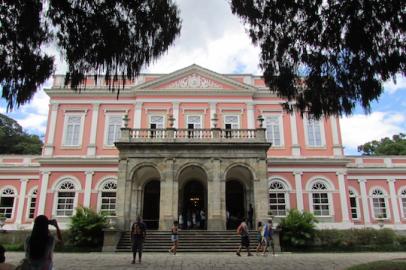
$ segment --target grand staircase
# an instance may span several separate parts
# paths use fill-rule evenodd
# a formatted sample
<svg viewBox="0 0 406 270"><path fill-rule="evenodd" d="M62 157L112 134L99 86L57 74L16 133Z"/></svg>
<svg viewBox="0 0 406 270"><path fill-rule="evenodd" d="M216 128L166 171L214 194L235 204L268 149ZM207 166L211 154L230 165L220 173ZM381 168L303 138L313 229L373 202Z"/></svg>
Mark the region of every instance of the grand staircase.
<svg viewBox="0 0 406 270"><path fill-rule="evenodd" d="M240 237L235 230L223 231L213 231L191 230L183 230L179 232L179 243L178 252L235 252L239 245L240 241ZM167 252L172 244L170 231L148 231L144 247L144 252ZM123 232L116 249L117 252L131 252L131 241L129 232ZM255 250L257 243L255 231L251 231L250 234L251 250Z"/></svg>

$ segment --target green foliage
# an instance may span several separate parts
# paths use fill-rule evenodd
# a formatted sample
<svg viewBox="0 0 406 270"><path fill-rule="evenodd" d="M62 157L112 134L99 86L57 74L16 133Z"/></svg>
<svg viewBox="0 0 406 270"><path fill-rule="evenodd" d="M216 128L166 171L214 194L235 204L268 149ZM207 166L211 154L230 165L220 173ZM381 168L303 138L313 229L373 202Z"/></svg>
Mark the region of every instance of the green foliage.
<svg viewBox="0 0 406 270"><path fill-rule="evenodd" d="M394 260L390 261L380 261L367 263L354 266L346 269L349 270L406 270L406 260Z"/></svg>
<svg viewBox="0 0 406 270"><path fill-rule="evenodd" d="M41 154L41 150L43 144L40 138L36 135L31 135L23 132L22 127L14 120L0 113L0 154Z"/></svg>
<svg viewBox="0 0 406 270"><path fill-rule="evenodd" d="M24 244L20 243L16 244L2 244L4 247L6 251L24 251Z"/></svg>
<svg viewBox="0 0 406 270"><path fill-rule="evenodd" d="M362 145L358 146L358 152L362 152L363 155L406 155L406 134L400 133L397 135L393 135L392 139L387 137L383 138L379 141L375 140L366 143Z"/></svg>
<svg viewBox="0 0 406 270"><path fill-rule="evenodd" d="M172 0L117 0L113 1L103 0L94 1L72 0L14 0L12 1L0 1L1 30L0 35L0 88L2 88L2 96L8 103L8 109L12 109L15 105L19 106L30 100L38 87L52 74L54 59L45 53L43 48L52 42L65 59L68 65L68 70L65 83L69 84L74 89L78 89L87 74L103 74L108 85L118 89L120 85L124 85L126 79L134 79L139 73L142 67L155 60L166 51L180 33L181 23L177 6Z"/></svg>
<svg viewBox="0 0 406 270"><path fill-rule="evenodd" d="M312 213L305 212L301 212L296 209L291 209L286 217L282 219L279 225L281 230L281 245L285 248L303 248L312 244L314 240L315 234L315 228L317 221Z"/></svg>
<svg viewBox="0 0 406 270"><path fill-rule="evenodd" d="M102 246L103 238L103 229L107 227L107 220L105 216L97 213L93 210L89 208L81 207L77 207L75 215L71 217L71 223L69 233L69 241L72 246L83 247L90 247L90 248Z"/></svg>
<svg viewBox="0 0 406 270"><path fill-rule="evenodd" d="M404 1L398 0L387 1L375 0L366 1L356 0L298 0L294 1L280 0L231 0L232 12L240 17L247 25L252 42L261 48L260 65L264 72L263 76L270 89L276 91L281 96L295 102L285 104L285 108L289 110L296 109L303 113L307 112L317 118L322 115L351 114L358 103L368 112L371 105L382 93L382 81L395 78L397 73L406 75L406 44L405 40L406 24L406 16L404 16Z"/></svg>

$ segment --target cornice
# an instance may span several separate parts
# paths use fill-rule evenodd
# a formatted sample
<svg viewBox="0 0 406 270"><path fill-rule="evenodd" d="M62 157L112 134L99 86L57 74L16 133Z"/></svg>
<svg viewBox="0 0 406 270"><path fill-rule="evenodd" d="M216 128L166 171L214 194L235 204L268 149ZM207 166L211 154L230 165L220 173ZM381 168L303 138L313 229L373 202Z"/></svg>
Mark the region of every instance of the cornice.
<svg viewBox="0 0 406 270"><path fill-rule="evenodd" d="M45 157L38 159L38 161L41 165L66 165L75 164L75 166L90 165L117 165L119 160L118 157L100 158L77 157L76 157Z"/></svg>
<svg viewBox="0 0 406 270"><path fill-rule="evenodd" d="M343 158L318 157L292 158L288 157L284 158L272 158L272 157L267 159L268 163L268 164L272 166L273 164L278 165L331 165L342 166L346 166L350 161L349 159Z"/></svg>

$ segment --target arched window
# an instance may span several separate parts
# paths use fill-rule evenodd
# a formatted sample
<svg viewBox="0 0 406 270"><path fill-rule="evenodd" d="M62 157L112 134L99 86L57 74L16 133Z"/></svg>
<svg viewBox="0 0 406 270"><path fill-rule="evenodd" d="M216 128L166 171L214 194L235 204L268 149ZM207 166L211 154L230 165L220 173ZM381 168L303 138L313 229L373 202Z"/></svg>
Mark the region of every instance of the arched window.
<svg viewBox="0 0 406 270"><path fill-rule="evenodd" d="M3 189L0 194L0 214L3 214L6 218L10 218L13 216L13 212L15 201L16 193L14 189L7 187Z"/></svg>
<svg viewBox="0 0 406 270"><path fill-rule="evenodd" d="M357 220L360 219L359 208L358 197L354 190L350 189L349 190L350 207L351 213L351 217L353 220Z"/></svg>
<svg viewBox="0 0 406 270"><path fill-rule="evenodd" d="M36 205L37 199L37 188L35 188L30 194L28 198L28 219L33 219L35 214Z"/></svg>
<svg viewBox="0 0 406 270"><path fill-rule="evenodd" d="M331 200L328 187L324 181L315 181L311 186L311 191L310 189L311 197L311 209L314 215L319 217L326 216L331 216L331 208L330 204Z"/></svg>
<svg viewBox="0 0 406 270"><path fill-rule="evenodd" d="M399 200L400 198L400 204L402 208L401 207L402 213L402 217L405 218L406 218L406 188L404 188L400 193Z"/></svg>
<svg viewBox="0 0 406 270"><path fill-rule="evenodd" d="M115 216L116 214L116 197L117 185L116 180L106 180L101 186L99 193L99 211L109 216Z"/></svg>
<svg viewBox="0 0 406 270"><path fill-rule="evenodd" d="M372 204L374 218L377 219L386 219L388 218L387 199L383 190L379 188L375 188L371 191L370 195Z"/></svg>
<svg viewBox="0 0 406 270"><path fill-rule="evenodd" d="M56 215L59 216L72 216L73 214L76 202L76 188L73 182L68 180L62 182L57 190L57 194Z"/></svg>
<svg viewBox="0 0 406 270"><path fill-rule="evenodd" d="M286 213L289 208L289 196L288 191L286 187L281 180L274 180L270 182L269 189L269 209L274 216L286 216Z"/></svg>

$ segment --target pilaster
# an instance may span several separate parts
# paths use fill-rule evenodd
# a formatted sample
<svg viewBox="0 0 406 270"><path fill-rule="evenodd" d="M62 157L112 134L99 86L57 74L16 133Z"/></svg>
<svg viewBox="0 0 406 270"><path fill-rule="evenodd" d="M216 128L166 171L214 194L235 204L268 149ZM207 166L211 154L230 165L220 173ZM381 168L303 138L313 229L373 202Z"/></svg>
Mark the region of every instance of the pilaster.
<svg viewBox="0 0 406 270"><path fill-rule="evenodd" d="M390 178L386 181L388 181L390 195L390 199L393 212L394 223L396 224L400 224L400 218L399 209L397 201L397 197L396 193L395 186L396 179L392 178Z"/></svg>
<svg viewBox="0 0 406 270"><path fill-rule="evenodd" d="M47 192L48 187L49 177L51 173L47 171L43 171L42 173L41 184L40 196L39 197L38 215L43 215L45 212L45 207Z"/></svg>
<svg viewBox="0 0 406 270"><path fill-rule="evenodd" d="M51 103L50 108L50 113L49 124L48 135L47 140L44 146L44 156L51 156L53 155L54 145L54 139L55 131L56 127L57 115L59 104L57 103Z"/></svg>
<svg viewBox="0 0 406 270"><path fill-rule="evenodd" d="M210 170L211 179L208 180L207 185L207 197L208 201L207 220L207 230L224 230L226 223L225 195L225 179L223 179L221 171L221 159L212 158L211 161L211 172ZM221 191L224 190L224 192Z"/></svg>
<svg viewBox="0 0 406 270"><path fill-rule="evenodd" d="M133 125L135 129L139 129L141 128L142 108L143 102L139 101L136 101L135 104L134 114L133 121Z"/></svg>
<svg viewBox="0 0 406 270"><path fill-rule="evenodd" d="M98 127L98 122L99 110L100 104L98 103L94 103L93 106L91 125L90 135L90 139L87 151L87 155L90 156L95 156L96 154L96 139Z"/></svg>
<svg viewBox="0 0 406 270"><path fill-rule="evenodd" d="M217 109L216 110L217 103L215 102L211 102L210 105L210 119L214 119L215 117L215 116ZM213 121L210 121L211 125L211 128L215 128L213 124Z"/></svg>
<svg viewBox="0 0 406 270"><path fill-rule="evenodd" d="M20 180L20 191L19 196L17 213L16 222L18 224L22 224L22 220L23 214L26 191L28 180L29 179L23 178L21 179Z"/></svg>
<svg viewBox="0 0 406 270"><path fill-rule="evenodd" d="M301 155L300 146L298 140L297 124L296 117L296 113L294 112L293 111L290 115L290 121L291 133L292 147L291 152L292 156L299 156Z"/></svg>
<svg viewBox="0 0 406 270"><path fill-rule="evenodd" d="M160 195L161 193L160 199L159 228L162 230L167 230L173 224L173 220L177 219L177 208L173 210L174 192L174 178L173 165L174 159L164 159L163 164L164 170L160 184Z"/></svg>
<svg viewBox="0 0 406 270"><path fill-rule="evenodd" d="M255 112L254 108L254 104L252 103L247 103L247 123L248 129L255 129L255 116L254 112Z"/></svg>
<svg viewBox="0 0 406 270"><path fill-rule="evenodd" d="M90 207L91 191L92 184L92 180L94 173L93 171L86 171L85 174L86 178L85 182L84 199L83 206L86 207Z"/></svg>
<svg viewBox="0 0 406 270"><path fill-rule="evenodd" d="M332 133L333 141L333 148L334 156L342 156L343 154L343 148L341 144L340 146L339 138L337 121L338 119L334 116L330 116L330 121Z"/></svg>
<svg viewBox="0 0 406 270"><path fill-rule="evenodd" d="M295 180L296 197L297 205L297 209L302 212L303 212L304 209L303 196L302 180L301 177L303 173L304 172L298 171L294 171L293 173Z"/></svg>
<svg viewBox="0 0 406 270"><path fill-rule="evenodd" d="M370 216L368 202L368 197L366 189L366 184L367 180L364 178L359 178L358 181L360 186L361 200L362 200L363 212L364 221L365 225L366 225L370 224L371 220L370 221Z"/></svg>
<svg viewBox="0 0 406 270"><path fill-rule="evenodd" d="M177 129L179 128L179 119L180 115L179 114L179 102L173 102L172 105L173 115L174 119L173 126L176 130Z"/></svg>
<svg viewBox="0 0 406 270"><path fill-rule="evenodd" d="M338 176L338 180L340 195L340 199L342 215L342 222L346 223L350 222L349 217L348 208L347 197L347 193L345 187L345 172L341 171L340 171L335 174Z"/></svg>

